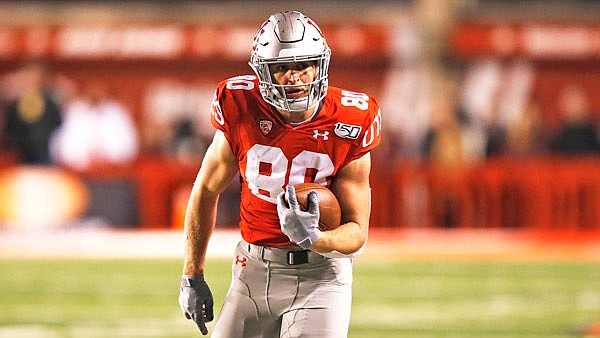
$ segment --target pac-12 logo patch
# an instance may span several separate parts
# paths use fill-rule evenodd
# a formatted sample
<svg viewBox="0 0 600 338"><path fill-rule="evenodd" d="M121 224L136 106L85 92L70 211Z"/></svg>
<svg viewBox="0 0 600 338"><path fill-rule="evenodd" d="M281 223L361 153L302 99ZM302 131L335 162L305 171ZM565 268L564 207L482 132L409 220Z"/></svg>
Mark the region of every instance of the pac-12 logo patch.
<svg viewBox="0 0 600 338"><path fill-rule="evenodd" d="M259 128L262 134L266 136L268 134L269 134L272 129L273 126L273 122L269 120L260 120L259 123Z"/></svg>
<svg viewBox="0 0 600 338"><path fill-rule="evenodd" d="M362 128L359 126L351 125L338 122L335 127L334 131L336 135L342 138L353 139L357 139L359 136Z"/></svg>

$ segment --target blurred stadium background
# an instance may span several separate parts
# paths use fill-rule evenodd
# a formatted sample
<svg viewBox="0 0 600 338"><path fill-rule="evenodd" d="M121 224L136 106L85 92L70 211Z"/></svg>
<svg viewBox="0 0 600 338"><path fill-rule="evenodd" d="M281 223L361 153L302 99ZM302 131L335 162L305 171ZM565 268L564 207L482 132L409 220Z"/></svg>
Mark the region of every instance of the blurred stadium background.
<svg viewBox="0 0 600 338"><path fill-rule="evenodd" d="M0 337L186 337L197 333L181 314L176 301L182 250L182 223L187 197L213 131L209 123L209 106L217 82L250 72L247 62L252 39L259 24L275 11L297 8L318 21L333 50L329 84L374 95L382 106L384 143L374 151L372 229L366 254L356 261L355 302L350 337L557 337L600 336L600 245L600 2L588 0L542 1L457 0L351 1L2 1L0 9ZM219 207L217 232L210 248L211 284L220 303L229 283L229 255L237 240L238 182L232 182Z"/></svg>

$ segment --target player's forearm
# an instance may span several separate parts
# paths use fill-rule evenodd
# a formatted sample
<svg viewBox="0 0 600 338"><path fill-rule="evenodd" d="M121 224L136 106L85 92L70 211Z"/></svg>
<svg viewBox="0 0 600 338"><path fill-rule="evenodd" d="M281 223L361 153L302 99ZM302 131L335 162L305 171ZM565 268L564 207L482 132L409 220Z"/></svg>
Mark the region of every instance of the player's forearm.
<svg viewBox="0 0 600 338"><path fill-rule="evenodd" d="M366 231L361 228L357 222L348 222L333 230L329 231L325 231L321 233L321 237L311 246L310 250L320 253L327 253L332 251L336 251L343 254L351 254L356 252L362 248L367 238Z"/></svg>
<svg viewBox="0 0 600 338"><path fill-rule="evenodd" d="M204 158L190 195L185 220L185 228L186 238L185 242L184 273L192 275L204 273L204 264L209 241L215 226L218 200L219 196L225 189L238 170L237 162L230 148L227 140L222 132L217 131L213 140Z"/></svg>
<svg viewBox="0 0 600 338"><path fill-rule="evenodd" d="M209 241L215 225L218 195L212 195L205 192L203 193L193 194L188 204L185 221L185 248L183 273L189 275L196 275L204 273L204 265Z"/></svg>

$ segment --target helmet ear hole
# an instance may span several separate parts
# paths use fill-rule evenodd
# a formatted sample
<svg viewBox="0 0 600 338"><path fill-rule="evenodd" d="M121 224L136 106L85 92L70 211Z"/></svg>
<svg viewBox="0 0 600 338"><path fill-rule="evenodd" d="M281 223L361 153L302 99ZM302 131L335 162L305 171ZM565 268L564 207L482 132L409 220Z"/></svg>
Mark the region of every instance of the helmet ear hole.
<svg viewBox="0 0 600 338"><path fill-rule="evenodd" d="M261 95L265 101L279 109L291 112L302 112L317 106L327 93L328 83L328 68L331 52L321 30L314 21L298 11L289 11L271 15L259 29L254 38L249 64L259 79L259 87ZM301 99L288 98L285 91L285 87L294 85L279 85L273 78L269 66L275 63L285 63L288 62L315 62L315 76L312 82L302 84L297 86L309 86L308 96Z"/></svg>

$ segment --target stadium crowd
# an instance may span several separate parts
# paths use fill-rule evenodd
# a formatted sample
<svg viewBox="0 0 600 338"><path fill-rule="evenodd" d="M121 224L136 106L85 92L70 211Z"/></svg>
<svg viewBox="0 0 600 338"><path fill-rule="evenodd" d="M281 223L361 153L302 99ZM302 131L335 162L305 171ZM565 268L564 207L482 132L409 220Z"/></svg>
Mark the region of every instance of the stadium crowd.
<svg viewBox="0 0 600 338"><path fill-rule="evenodd" d="M418 89L420 79L412 79L411 68L399 74L389 71L389 78L397 76L407 83L389 80L383 88L382 108L385 114L385 130L388 155L392 154L399 159L422 159L435 162L469 162L501 157L515 157L549 155L591 155L600 153L599 121L590 106L588 90L574 83L563 86L554 102L560 114L560 122L557 127L550 128L535 98L519 92L528 91L532 76L530 66L521 63L513 65L510 70L502 70L499 62L488 61L471 66L462 82L449 80L445 95L433 95L426 93L431 89ZM2 77L0 83L2 88L1 141L1 151L14 154L22 164L55 164L83 171L94 165L113 165L126 164L147 153L157 152L183 160L190 159L177 154L188 153L200 158L210 138L206 131L212 128L202 113L210 103L206 98L196 113L176 119L168 117L159 122L149 118L152 128L145 125L146 121L135 123L131 110L110 96L110 84L98 81L79 84L37 62L31 62Z"/></svg>

